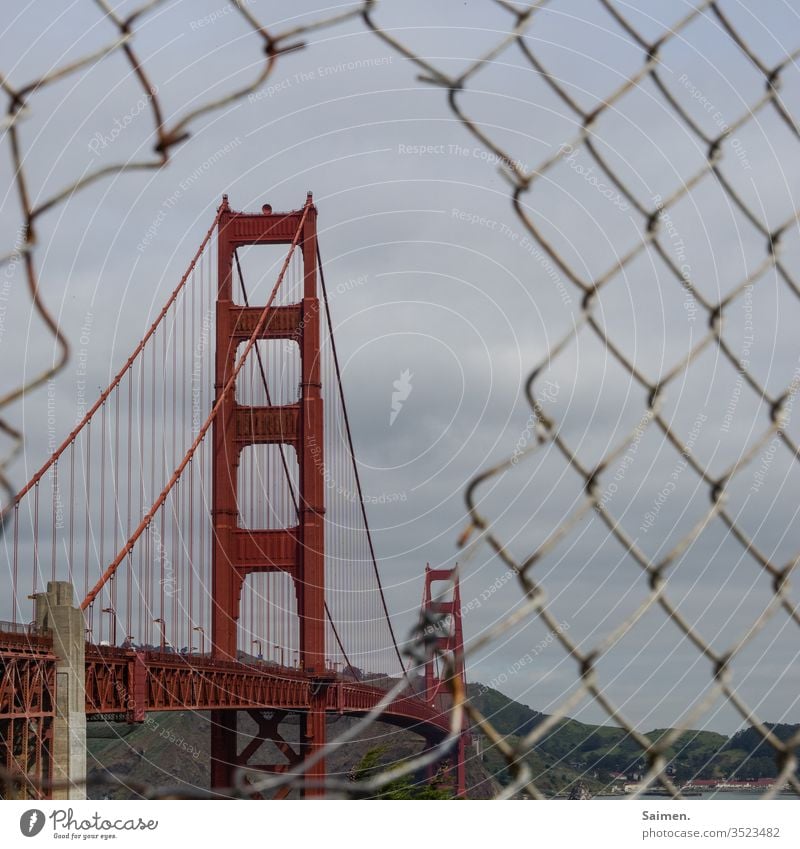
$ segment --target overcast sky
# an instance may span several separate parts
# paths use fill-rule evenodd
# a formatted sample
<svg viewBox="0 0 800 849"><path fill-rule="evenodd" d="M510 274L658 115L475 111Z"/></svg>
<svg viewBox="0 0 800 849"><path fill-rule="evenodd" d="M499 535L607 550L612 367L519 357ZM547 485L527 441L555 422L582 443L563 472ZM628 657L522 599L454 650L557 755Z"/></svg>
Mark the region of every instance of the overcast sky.
<svg viewBox="0 0 800 849"><path fill-rule="evenodd" d="M495 158L456 121L441 89L417 80L417 70L355 20L309 35L307 48L281 58L260 94L198 121L165 170L120 175L85 189L41 219L38 254L43 295L72 341L91 311L90 385L105 385L157 314L211 221L224 191L235 209L298 208L313 189L355 444L369 501L402 494L368 506L389 601L401 633L407 633L421 597L424 563L453 565L459 557L455 541L465 525L464 485L483 468L512 454L531 415L522 393L525 378L581 313L581 293L531 247ZM36 95L23 130L31 194L44 199L92 167L150 156L153 127L129 68L120 52ZM258 40L220 0L177 0L141 22L135 41L171 121L188 104L222 93L257 74L263 56ZM555 615L585 649L612 633L648 594L647 578L600 521L590 515L534 570ZM712 667L655 607L625 633L597 666L608 693L643 730L672 724L706 692ZM614 342L652 381L669 371L706 332L708 314L693 307L662 261L649 250L617 275L599 297L596 315ZM647 222L629 205L603 195L585 173L594 163L583 149L538 180L524 203L547 238L582 279L594 280L641 240ZM646 410L646 394L586 328L542 374L557 387L545 405L579 458L591 466L636 426ZM648 80L602 114L595 129L601 149L647 209L704 166L705 147ZM723 650L738 641L772 597L769 579L719 520L712 520L669 575L668 594L715 648ZM719 474L769 426L769 410L711 345L666 391L664 413L703 464ZM463 105L529 171L537 168L578 133L577 119L513 47L475 77ZM584 108L590 108L641 67L643 53L595 0L571 0L539 13L527 44ZM675 235L662 238L707 298L718 301L750 275L767 256L765 240L710 176L670 211ZM663 78L674 96L706 133L716 134L762 96L764 80L713 18L697 21L663 48ZM682 469L650 527L640 530L681 457L650 427L609 506L649 556L662 555L709 509L709 490L691 469ZM583 499L580 480L553 446L546 446L484 491L483 511L518 558L526 557ZM796 137L769 106L724 144L723 174L772 229L794 214L800 166ZM375 17L423 57L452 73L496 42L508 28L509 18L492 2L410 2L382 7ZM738 353L748 335L752 373L775 395L788 386L798 365L800 301L773 270L728 307L725 337ZM551 710L576 684L576 667L536 620L529 620L472 658L468 674L541 711ZM16 84L106 43L113 34L87 4L40 0L25 7L3 33L3 71ZM797 555L798 468L782 444L774 450L761 486L752 491L760 456L732 487L729 507L763 551L781 565ZM797 627L781 612L754 638L733 666L743 695L765 720L800 722ZM49 335L32 313L22 274L12 276L1 348L0 391L38 370L54 356ZM464 615L465 634L473 640L520 601L519 590L487 547L478 546L462 564L462 602L479 601ZM797 18L789 3L769 0L753 15L739 2L722 3L768 68L796 48ZM41 424L47 394L40 391L15 407L10 419L26 428L26 452L11 472L21 485L49 453ZM690 3L647 1L625 11L649 39L683 16ZM11 248L20 217L7 154L1 161L3 243L0 254ZM75 414L76 366L72 361L57 379L59 432L68 433ZM800 77L792 67L784 74L782 95L789 110L800 108ZM741 722L721 703L701 723L729 732ZM800 250L796 225L782 238L783 261L797 272ZM409 371L410 393L390 425L393 382ZM253 13L282 30L295 20L274 21L275 4L253 0ZM320 15L313 1L290 4L301 21ZM590 703L572 713L585 721L602 721L603 711ZM800 438L797 419L786 430Z"/></svg>

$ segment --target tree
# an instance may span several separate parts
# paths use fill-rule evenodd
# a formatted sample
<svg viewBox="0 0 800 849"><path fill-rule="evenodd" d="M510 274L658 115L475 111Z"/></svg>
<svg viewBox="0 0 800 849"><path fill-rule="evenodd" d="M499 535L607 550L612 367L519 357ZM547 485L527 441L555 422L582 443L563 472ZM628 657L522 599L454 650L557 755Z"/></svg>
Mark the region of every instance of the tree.
<svg viewBox="0 0 800 849"><path fill-rule="evenodd" d="M409 774L388 782L370 798L379 799L406 800L440 800L452 798L452 793L446 788L442 786L441 778L438 774L430 783L415 783L413 775ZM386 767L380 762L388 747L382 746L370 749L353 769L350 774L350 779L355 782L366 782L382 772Z"/></svg>

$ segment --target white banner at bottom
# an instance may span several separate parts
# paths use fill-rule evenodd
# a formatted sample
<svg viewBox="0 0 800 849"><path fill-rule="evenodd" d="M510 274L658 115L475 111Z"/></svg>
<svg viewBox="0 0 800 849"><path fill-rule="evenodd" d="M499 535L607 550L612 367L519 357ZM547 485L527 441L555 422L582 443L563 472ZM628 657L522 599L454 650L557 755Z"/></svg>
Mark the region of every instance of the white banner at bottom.
<svg viewBox="0 0 800 849"><path fill-rule="evenodd" d="M800 843L800 799L754 800L629 801L625 800L514 802L470 801L283 801L279 802L195 801L148 801L0 802L0 847L27 847L92 843L121 847L143 846L176 849L195 847L258 847L346 849L405 849L435 846L434 841L446 841L464 849L508 849L537 846L570 849L577 847L620 849L637 846L664 849L675 847L799 847Z"/></svg>

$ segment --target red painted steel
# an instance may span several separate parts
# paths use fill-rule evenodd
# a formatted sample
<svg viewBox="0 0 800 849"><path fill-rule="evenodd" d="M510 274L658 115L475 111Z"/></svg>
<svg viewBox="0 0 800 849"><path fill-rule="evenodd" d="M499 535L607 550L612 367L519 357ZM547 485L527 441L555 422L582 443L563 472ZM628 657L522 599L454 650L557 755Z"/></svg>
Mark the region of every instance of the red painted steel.
<svg viewBox="0 0 800 849"><path fill-rule="evenodd" d="M50 757L55 709L55 658L51 650L51 641L45 636L22 632L16 628L17 632L0 632L0 764L5 774L0 776L0 798L33 799L46 798L49 792L48 783L52 778L52 762Z"/></svg>
<svg viewBox="0 0 800 849"><path fill-rule="evenodd" d="M362 715L372 710L385 695L385 689L364 683L346 681L331 674L321 688L319 676L312 677L298 670L278 668L264 664L247 664L202 657L117 649L86 644L86 714L124 716L130 721L142 721L146 712L182 710L216 710L228 712L256 708L306 713L319 708L326 713ZM409 727L423 725L445 736L449 728L449 714L443 701L427 702L413 696L399 696L390 703L385 714L386 720ZM316 689L322 689L321 699L317 701Z"/></svg>
<svg viewBox="0 0 800 849"><path fill-rule="evenodd" d="M214 470L212 489L213 561L212 649L215 660L234 660L237 656L237 627L243 585L248 573L284 571L293 578L300 629L300 666L311 679L325 674L325 626L323 430L320 366L320 328L317 292L316 211L309 193L303 210L291 213L242 214L231 210L225 198L218 218L218 275L215 386L219 411L213 424ZM277 534L265 528L242 534L237 481L242 451L250 444L289 444L296 448L299 464L298 526ZM238 342L260 309L267 318L250 333L262 338L286 337L299 344L301 369L300 400L294 405L253 407L238 404L231 383ZM240 246L290 243L290 254L299 243L303 259L302 303L283 307L242 307L234 303L232 282L234 254ZM216 712L212 717L212 787L230 787L237 764L235 716ZM325 706L322 688L311 688L305 708L302 751L304 756L318 752L325 744ZM308 773L309 785L318 784L326 768L321 758Z"/></svg>
<svg viewBox="0 0 800 849"><path fill-rule="evenodd" d="M86 644L86 714L118 721L141 722L149 711L208 710L230 717L242 710L265 710L299 714L305 718L317 709L325 715L362 715L371 711L385 695L385 689L331 675L321 688L319 677L312 677L301 671L199 657ZM51 768L48 753L51 741L55 699L55 662L49 637L0 633L0 748L7 771L22 775L27 764L27 777L19 782L26 797L46 797ZM423 701L415 695L395 697L381 716L383 721L424 734L429 741L439 741L448 734L450 718L446 700ZM235 766L245 766L251 753L234 754ZM301 750L297 755L301 760L307 754Z"/></svg>
<svg viewBox="0 0 800 849"><path fill-rule="evenodd" d="M431 704L441 696L465 687L464 647L463 643L462 610L458 572L457 567L453 569L432 569L428 563L426 567L423 600L423 611L426 615L425 620L435 632L435 652L425 665L424 676L426 697ZM458 737L451 760L454 766L457 795L464 796L466 791L465 761L468 731L466 725ZM449 663L449 674L446 678L437 673L436 664L442 657ZM432 588L436 584L447 585L436 593ZM450 595L450 599L444 600L445 595Z"/></svg>

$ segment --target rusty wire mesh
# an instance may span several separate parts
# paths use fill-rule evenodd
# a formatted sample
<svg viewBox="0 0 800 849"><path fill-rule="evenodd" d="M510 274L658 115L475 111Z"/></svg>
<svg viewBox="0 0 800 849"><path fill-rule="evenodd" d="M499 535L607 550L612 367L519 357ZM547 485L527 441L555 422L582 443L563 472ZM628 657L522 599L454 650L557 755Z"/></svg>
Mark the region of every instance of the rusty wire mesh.
<svg viewBox="0 0 800 849"><path fill-rule="evenodd" d="M516 216L539 250L531 264L533 280L547 267L564 277L579 305L570 328L531 369L525 388L534 423L534 438L472 480L465 493L471 523L460 540L470 555L484 545L494 551L518 579L527 602L467 647L469 657L526 619L539 616L574 663L575 688L547 719L513 746L472 705L465 705L473 721L506 758L514 779L500 795L544 795L522 757L587 697L636 741L648 765L640 790L659 783L674 797L681 793L667 773L667 749L721 696L776 752L780 776L766 796L774 796L784 782L800 793L795 752L800 734L780 741L736 689L735 664L740 653L776 616L800 626L800 616L789 583L798 555L779 559L726 501L732 485L757 467L760 457L778 443L786 449L785 461L796 463L800 445L789 429L793 400L800 385L798 370L779 386L749 368L749 359L725 335L725 318L773 274L788 297L800 298L796 267L782 257L782 247L797 235L797 210L777 215L741 192L725 166L742 153L730 142L767 113L776 116L796 145L800 137L797 121L780 93L784 77L795 72L800 46L767 61L751 46L747 32L734 23L739 4L725 0L669 4L675 19L669 27L641 26L629 4L605 0L595 2L639 59L636 70L618 69L619 82L592 103L569 80L550 74L533 37L539 15L563 5L557 0L526 4L495 0L484 3L494 13L496 41L455 75L404 43L402 31L382 27L380 4L371 0L313 24L273 34L240 2L232 4L264 47L265 57L261 72L249 87L191 110L167 127L155 95L150 102L159 142L153 160L107 167L80 178L56 196L35 203L29 197L19 124L42 87L101 59L109 51L123 51L147 94L153 87L135 53L136 23L163 3L153 0L122 19L102 0L97 0L99 11L115 24L119 35L106 49L14 89L0 77L9 107L3 137L11 152L23 223L19 242L1 258L4 264L23 261L33 303L59 344L63 356L53 368L0 398L1 409L49 379L65 362L70 348L38 295L35 259L36 219L76 190L115 171L158 168L166 162L195 119L257 89L268 78L283 51L294 48L304 32L359 14L366 28L419 70L421 80L442 90L444 105L468 132L502 162ZM635 623L658 607L707 662L713 689L669 733L654 741L643 734L606 692L597 664ZM570 638L551 609L536 566L594 515L620 547L620 557L638 565L645 596L638 608L602 640L588 645ZM642 399L634 427L619 427L600 455L588 463L538 389L550 369L581 334L590 334L638 388ZM676 563L716 520L771 589L771 600L756 618L740 623L740 636L726 646L717 646L670 596L666 582ZM560 181L559 165L576 152L590 161L641 224L638 241L614 246L616 259L604 270L575 266L546 231L536 193L540 186ZM694 474L710 502L692 515L689 528L652 552L644 548L610 498L609 484L646 433L656 435L661 446ZM671 278L675 295L706 324L674 360L648 371L609 332L602 313L602 294L627 273L629 286L642 281L641 257L658 258ZM614 115L627 96L645 86L705 155L703 164L679 175L668 192L642 193L620 169L604 140L605 119ZM514 148L494 127L471 115L468 96L486 70L508 62L526 66L551 92L575 131L533 168L522 164L527 151ZM696 279L674 250L672 211L712 182L763 245L761 258L744 278L724 281L716 293ZM665 398L709 351L734 369L739 392L750 393L760 411L762 426L742 447L721 439L719 454L708 460L694 450L694 435L665 411ZM674 68L665 70L662 56L672 43L691 41L693 23L709 19L761 81L763 93L736 116L705 123L692 113L692 82L675 89ZM561 464L577 476L573 508L532 551L515 552L516 543L505 539L484 507L484 492L514 488L507 472L526 468L532 454L549 449L559 455ZM21 443L21 434L5 421L4 430ZM3 471L10 457L0 467L0 483L11 489ZM570 27L563 26L564 45L570 46Z"/></svg>
<svg viewBox="0 0 800 849"><path fill-rule="evenodd" d="M307 33L336 23L358 13L358 8L324 16L313 22L272 31L256 18L245 2L233 2L219 12L239 15L253 33L253 54L264 53L260 69L249 84L202 103L186 104L186 110L169 121L159 95L159 81L151 79L137 52L136 42L137 26L168 4L165 0L149 0L123 14L117 10L120 5L102 0L93 0L97 10L97 23L115 34L102 49L50 68L32 80L12 85L7 75L0 71L0 87L6 97L6 115L2 122L3 143L11 157L14 187L18 198L20 218L12 244L0 254L0 267L23 264L27 284L34 308L54 338L59 352L51 367L0 395L0 412L21 398L24 394L42 386L62 369L69 357L69 341L60 330L57 321L40 296L35 255L37 221L46 213L91 184L123 172L153 171L169 163L175 148L188 138L193 123L238 101L260 88L272 74L280 54L302 48L302 38ZM83 174L52 196L41 198L31 196L26 159L27 150L21 129L27 113L35 107L36 95L52 84L74 76L117 52L122 53L140 87L151 115L156 141L151 159L125 161L100 167ZM15 493L5 471L22 448L22 433L4 417L0 419L0 429L12 439L12 451L0 460L0 484L11 497Z"/></svg>
<svg viewBox="0 0 800 849"><path fill-rule="evenodd" d="M675 24L645 38L630 21L630 6L610 0L597 0L639 51L641 66L595 103L582 107L569 80L555 78L539 58L530 35L540 12L559 3L517 4L496 0L506 16L504 37L456 76L410 51L395 35L382 30L371 9L364 15L368 26L418 67L426 82L445 90L450 111L480 143L504 162L516 214L526 230L573 287L581 306L572 329L550 345L546 357L531 370L525 388L536 426L535 442L472 480L465 494L472 523L461 544L475 531L518 577L529 603L478 641L495 641L522 616L540 616L574 661L578 687L549 717L512 748L473 707L469 713L504 754L517 775L504 796L524 788L533 797L543 796L521 758L588 695L637 742L649 765L641 788L660 783L673 797L681 794L666 772L666 752L693 720L703 716L716 694L696 705L692 716L656 741L643 735L608 696L595 666L621 635L652 607L660 606L673 624L708 661L710 675L729 704L776 751L780 776L766 796L774 796L785 781L800 792L795 752L800 733L781 742L737 692L732 669L738 654L771 618L782 614L800 626L796 601L791 598L789 580L798 556L781 563L743 527L742 516L726 506L726 492L734 478L753 466L776 437L797 461L799 443L786 431L793 400L800 385L796 371L782 389L770 389L750 370L748 356L736 352L724 334L725 317L738 299L766 285L765 274L772 269L793 298L800 294L794 270L781 257L781 244L797 231L797 210L777 221L771 211L745 201L724 170L725 156L737 156L726 144L764 110L773 110L797 142L800 138L797 123L781 97L782 74L792 70L800 49L796 48L776 62L764 63L748 44L748 37L731 23L724 1L674 5ZM650 590L640 607L604 640L588 646L573 641L550 610L534 567L572 533L593 510L622 548L623 556L637 563ZM641 241L620 248L611 267L590 275L567 260L543 233L535 191L562 160L580 149L642 219ZM616 440L591 464L584 462L537 390L548 370L580 333L591 333L643 391L642 416L632 430L616 434ZM716 516L772 587L773 599L755 620L741 622L741 637L725 648L713 647L699 624L684 616L665 588L668 572ZM610 334L599 314L603 290L646 252L654 252L669 268L677 293L684 292L705 316L707 327L677 360L648 376ZM654 556L646 552L610 506L607 486L648 427L657 429L664 443L695 472L711 499L707 509L693 517L692 528ZM610 164L599 123L630 92L650 80L665 104L705 150L706 162L692 173L681 174L679 184L665 197L642 198ZM573 136L563 139L556 153L527 171L521 164L522 153L496 141L491 128L472 118L463 100L486 67L506 59L506 51L516 51L549 86L577 127ZM716 133L703 129L665 80L660 54L701 16L710 16L762 78L763 94L732 120L719 120ZM737 455L734 445L722 446L726 461L718 472L696 455L688 431L679 429L662 410L663 395L676 386L710 345L726 359L760 403L763 427ZM701 287L675 255L668 231L670 210L705 181L715 181L763 241L764 255L745 279L729 281L718 299ZM551 530L541 545L520 557L493 527L493 517L485 514L481 502L484 488L503 485L502 474L550 442L570 468L580 476L583 493L571 514ZM641 270L636 270L629 285L641 285Z"/></svg>

